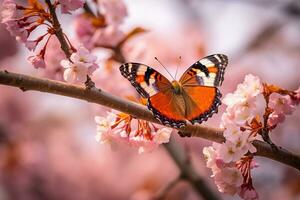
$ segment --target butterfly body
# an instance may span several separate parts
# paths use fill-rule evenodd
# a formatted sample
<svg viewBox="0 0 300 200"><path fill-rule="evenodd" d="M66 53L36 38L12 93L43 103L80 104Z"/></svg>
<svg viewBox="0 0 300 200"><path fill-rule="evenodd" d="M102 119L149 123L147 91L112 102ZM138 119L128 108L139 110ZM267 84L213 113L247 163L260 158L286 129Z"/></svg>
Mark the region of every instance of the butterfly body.
<svg viewBox="0 0 300 200"><path fill-rule="evenodd" d="M181 95L183 91L183 89L181 85L178 81L175 80L171 82L172 86L172 89L173 93L177 95Z"/></svg>
<svg viewBox="0 0 300 200"><path fill-rule="evenodd" d="M174 127L181 127L186 125L188 121L192 123L200 123L208 119L212 114L217 112L217 108L221 103L220 99L221 94L216 86L220 86L223 80L224 71L227 64L228 63L227 56L220 54L216 54L204 58L195 63L190 67L186 71L181 77L179 81L173 80L171 82L157 71L145 65L137 63L125 63L120 68L122 75L127 78L136 89L141 96L148 99L147 106L153 112L154 116L164 124Z"/></svg>

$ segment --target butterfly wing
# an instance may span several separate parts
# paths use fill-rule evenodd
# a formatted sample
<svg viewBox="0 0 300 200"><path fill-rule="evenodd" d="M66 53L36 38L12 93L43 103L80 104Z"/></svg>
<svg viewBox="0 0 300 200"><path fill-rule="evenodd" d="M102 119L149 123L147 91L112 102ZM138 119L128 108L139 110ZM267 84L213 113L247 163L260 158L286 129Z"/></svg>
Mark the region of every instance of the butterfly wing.
<svg viewBox="0 0 300 200"><path fill-rule="evenodd" d="M186 112L185 116L187 120L191 121L193 123L200 123L207 120L211 116L218 111L218 107L221 103L220 99L222 95L216 87L221 85L224 78L225 69L228 63L227 56L222 54L215 54L206 57L200 60L187 69L180 79L180 82L183 88L183 96L185 100L186 104Z"/></svg>
<svg viewBox="0 0 300 200"><path fill-rule="evenodd" d="M224 78L224 75L225 69L228 63L228 59L226 55L220 54L215 54L203 58L189 67L181 77L179 81L182 85L194 85L215 86L219 86L221 85Z"/></svg>
<svg viewBox="0 0 300 200"><path fill-rule="evenodd" d="M184 125L185 123L183 112L185 104L183 102L183 98L177 97L173 94L172 90L172 86L168 79L155 70L143 64L135 63L128 63L121 65L120 70L122 75L129 80L136 89L141 96L148 99L147 105L149 110L151 110L155 117L156 118L166 125L174 126L179 127Z"/></svg>
<svg viewBox="0 0 300 200"><path fill-rule="evenodd" d="M184 101L183 96L179 95L175 95L171 89L164 92L160 92L149 98L147 106L151 110L157 120L158 119L162 124L166 125L179 128L185 125L186 125L186 121L184 113L185 113L185 105Z"/></svg>
<svg viewBox="0 0 300 200"><path fill-rule="evenodd" d="M184 91L183 96L185 100L186 104L186 113L185 118L194 124L195 123L201 123L205 121L215 113L217 113L218 109L218 107L221 103L221 94L217 88L216 87L198 86L187 86L189 87L184 87Z"/></svg>
<svg viewBox="0 0 300 200"><path fill-rule="evenodd" d="M158 72L150 67L146 65L138 63L126 63L120 66L120 68L121 74L131 82L131 84L135 87L137 91L142 97L147 98L154 95L159 92L167 90L171 88L171 84L167 78L166 78Z"/></svg>

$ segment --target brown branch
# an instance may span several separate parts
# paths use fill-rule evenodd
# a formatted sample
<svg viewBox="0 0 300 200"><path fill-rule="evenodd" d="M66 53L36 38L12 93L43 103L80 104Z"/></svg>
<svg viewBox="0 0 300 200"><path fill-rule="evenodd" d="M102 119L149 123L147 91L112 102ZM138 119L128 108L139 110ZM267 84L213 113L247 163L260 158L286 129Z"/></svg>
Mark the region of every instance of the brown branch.
<svg viewBox="0 0 300 200"><path fill-rule="evenodd" d="M87 89L82 86L71 85L63 82L46 79L38 78L26 75L12 73L5 71L0 71L0 84L13 86L22 89L23 91L32 90L56 94L76 98L101 105L130 114L138 118L156 123L160 122L155 119L150 111L146 107L133 102L128 101L95 88ZM266 157L288 165L297 169L300 170L300 158L299 156L279 147L277 151L273 150L268 144L259 141L255 141L254 144L258 151L257 151L256 155ZM222 130L220 129L209 127L202 125L188 125L178 130L183 134L206 139L216 142L223 142L224 138L222 135Z"/></svg>
<svg viewBox="0 0 300 200"><path fill-rule="evenodd" d="M161 192L157 194L153 199L154 200L162 200L167 199L167 197L169 193L179 182L183 180L182 176L180 174L177 178L168 183L168 185L160 191Z"/></svg>
<svg viewBox="0 0 300 200"><path fill-rule="evenodd" d="M182 147L175 142L174 138L171 138L169 143L165 144L164 145L169 154L173 159L175 163L176 163L180 170L182 179L185 179L189 181L189 182L195 190L197 192L206 200L216 200L220 198L213 192L211 190L203 178L199 176L188 159L187 155Z"/></svg>
<svg viewBox="0 0 300 200"><path fill-rule="evenodd" d="M52 22L51 22L55 31L55 34L61 45L61 48L64 52L67 58L70 58L71 54L70 47L65 37L60 24L55 10L56 10L55 6L52 4L50 0L45 0L49 8L49 11L52 18Z"/></svg>

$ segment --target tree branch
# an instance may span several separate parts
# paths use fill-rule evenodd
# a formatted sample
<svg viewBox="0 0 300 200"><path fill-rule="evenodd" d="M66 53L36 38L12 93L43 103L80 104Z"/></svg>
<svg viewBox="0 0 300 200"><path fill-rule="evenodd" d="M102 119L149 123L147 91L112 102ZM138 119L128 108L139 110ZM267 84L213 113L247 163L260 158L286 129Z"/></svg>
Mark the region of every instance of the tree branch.
<svg viewBox="0 0 300 200"><path fill-rule="evenodd" d="M5 71L0 71L0 84L13 86L22 89L23 91L32 90L56 94L79 99L105 106L131 115L138 118L156 123L161 123L155 119L150 111L146 107L139 104L122 99L121 98L95 88L87 89L83 86L71 85L63 82L46 79L38 78L26 75L12 73ZM259 141L254 141L254 144L257 149L257 153L255 155L269 158L285 164L300 170L300 157L280 147L278 150L273 150L267 143ZM199 137L220 143L224 141L224 137L222 135L222 129L213 128L202 125L188 125L179 129L179 132L189 136Z"/></svg>
<svg viewBox="0 0 300 200"><path fill-rule="evenodd" d="M182 176L180 174L179 176L170 182L168 184L166 187L161 190L163 191L159 191L161 192L157 194L152 200L162 200L167 199L167 197L169 193L179 182L183 180Z"/></svg>
<svg viewBox="0 0 300 200"><path fill-rule="evenodd" d="M182 146L176 144L174 138L171 138L169 143L164 144L165 147L169 154L173 159L179 168L181 172L181 177L184 179L189 180L189 182L195 190L196 191L206 200L217 200L219 199L217 195L213 192L211 190L203 178L198 175L193 167L189 161L185 152Z"/></svg>

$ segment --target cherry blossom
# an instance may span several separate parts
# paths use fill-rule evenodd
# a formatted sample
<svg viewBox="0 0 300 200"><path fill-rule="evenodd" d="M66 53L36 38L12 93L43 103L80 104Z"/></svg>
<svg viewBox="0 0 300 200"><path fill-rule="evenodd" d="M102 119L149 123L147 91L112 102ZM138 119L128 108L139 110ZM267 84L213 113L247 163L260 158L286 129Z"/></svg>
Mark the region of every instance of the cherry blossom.
<svg viewBox="0 0 300 200"><path fill-rule="evenodd" d="M37 56L32 56L28 57L28 61L36 68L45 68L46 66L45 62L41 55L35 55Z"/></svg>
<svg viewBox="0 0 300 200"><path fill-rule="evenodd" d="M125 33L121 29L120 25L122 24L124 20L127 15L127 11L126 7L123 2L124 1L118 0L104 0L98 2L96 6L99 15L93 15L89 13L84 13L77 16L74 22L75 30L77 35L77 39L82 43L88 48L97 47L114 47L125 37Z"/></svg>
<svg viewBox="0 0 300 200"><path fill-rule="evenodd" d="M110 113L109 112L107 117L103 117L97 116L95 117L95 121L97 125L97 134L95 137L96 141L101 143L102 144L109 144L114 145L114 140L116 140L117 139L111 129L111 126L114 124L116 116L114 114Z"/></svg>
<svg viewBox="0 0 300 200"><path fill-rule="evenodd" d="M14 0L4 0L2 3L2 12L1 10L2 23L8 22L9 21L15 18L17 9L16 8L16 4Z"/></svg>
<svg viewBox="0 0 300 200"><path fill-rule="evenodd" d="M213 146L205 147L203 149L204 158L206 161L206 166L212 170L213 174L214 174L218 171L224 166L224 162L223 160L218 158L219 157L216 151L218 145L220 144L214 143L213 142Z"/></svg>
<svg viewBox="0 0 300 200"><path fill-rule="evenodd" d="M62 60L61 62L61 66L65 68L64 75L64 79L68 82L74 82L72 83L79 82L83 83L82 82L86 81L87 75L91 75L98 67L99 66L95 63L97 59L97 57L91 54L90 53L87 49L82 46L81 46L76 53L73 53L70 58L70 60L66 59Z"/></svg>
<svg viewBox="0 0 300 200"><path fill-rule="evenodd" d="M91 39L91 42L96 46L100 46L98 47L105 46L115 46L125 37L125 33L118 28L114 26L108 26L107 28L101 29L96 30L96 31Z"/></svg>
<svg viewBox="0 0 300 200"><path fill-rule="evenodd" d="M254 117L260 112L256 109L257 99L256 97L262 92L262 85L258 77L254 76L250 74L246 76L245 75L245 79L243 83L237 86L237 90L233 93L228 94L224 97L223 102L227 107L225 112L222 117L222 122L221 126L226 128L226 124L234 124L243 125Z"/></svg>
<svg viewBox="0 0 300 200"><path fill-rule="evenodd" d="M125 17L128 15L126 6L122 0L102 0L99 2L99 6L105 17L107 24L114 26L117 26L123 23Z"/></svg>
<svg viewBox="0 0 300 200"><path fill-rule="evenodd" d="M249 75L246 75L243 83L238 85L237 88L236 93L240 95L246 99L249 99L254 98L258 95L263 91L263 87L261 82L259 78L260 77L255 76L251 74L247 74Z"/></svg>
<svg viewBox="0 0 300 200"><path fill-rule="evenodd" d="M233 195L239 191L239 189L243 182L243 177L240 171L236 168L232 168L226 167L217 172L214 176L215 182L217 186L219 191L225 193Z"/></svg>
<svg viewBox="0 0 300 200"><path fill-rule="evenodd" d="M62 13L69 14L70 14L70 11L73 11L78 9L82 7L83 7L83 6L85 2L85 0L58 0L61 5L61 9Z"/></svg>
<svg viewBox="0 0 300 200"><path fill-rule="evenodd" d="M130 115L122 113L117 113L109 112L107 117L102 117L96 116L95 119L97 126L97 131L96 140L101 143L106 143L111 144L114 149L118 143L124 143L130 146L137 148L139 153L148 152L153 150L158 147L158 145L169 142L170 134L171 136L172 129L168 128L158 128L152 123L143 120L133 119Z"/></svg>
<svg viewBox="0 0 300 200"><path fill-rule="evenodd" d="M293 104L291 97L288 95L283 96L277 93L274 93L270 95L269 106L271 108L272 108L274 113L277 113L290 114L295 110L295 106Z"/></svg>
<svg viewBox="0 0 300 200"><path fill-rule="evenodd" d="M300 86L298 89L294 91L295 93L294 98L292 99L295 105L299 105L300 103Z"/></svg>
<svg viewBox="0 0 300 200"><path fill-rule="evenodd" d="M27 1L27 4L23 5L18 5L15 1L11 0L4 0L2 12L1 11L2 20L10 34L15 37L18 42L24 43L26 48L27 48L31 51L35 51L40 42L45 41L37 54L28 58L28 59L32 64L35 68L45 68L46 65L44 61L46 52L47 46L51 38L57 31L57 27L54 23L53 17L45 3L37 0L33 0ZM78 7L79 2L81 2L81 7L85 1L77 1L70 0L68 1L61 1L60 4L67 6L71 6L70 9ZM47 27L43 30L45 33L40 35L36 38L32 39L31 33L39 27ZM65 38L71 51L73 47L66 35L64 35ZM56 4L51 5L55 8ZM70 74L74 75L73 73L69 73L70 77Z"/></svg>
<svg viewBox="0 0 300 200"><path fill-rule="evenodd" d="M270 96L268 107L272 109L272 113L269 116L268 120L268 124L270 127L274 127L278 124L284 122L286 114L287 115L291 115L296 108L296 107L299 103L299 95L298 97L296 96L300 94L299 93L299 89L295 91L294 90L293 95L284 95L277 93L272 93Z"/></svg>
<svg viewBox="0 0 300 200"><path fill-rule="evenodd" d="M44 59L47 64L47 67L43 70L40 72L46 77L58 80L64 80L63 77L64 68L62 68L60 64L61 60L66 59L66 57L65 53L61 50L61 46L57 38L55 37L51 37L49 40L47 47L47 51L45 53Z"/></svg>
<svg viewBox="0 0 300 200"><path fill-rule="evenodd" d="M203 152L205 155L208 167L212 169L214 179L219 191L233 195L240 192L244 187L244 181L249 179L244 173L250 173L252 158L244 157L248 152L252 153L256 152L256 149L252 143L255 139L260 139L257 131L260 129L252 124L259 124L256 117L260 114L257 104L258 98L263 96L262 94L263 90L263 86L258 77L251 75L246 75L244 82L238 85L236 91L228 94L224 97L223 102L227 106L226 111L222 116L221 127L225 129L224 132L225 142L218 145L214 143L212 147L207 147ZM255 191L252 185L252 182L247 183L247 187L251 188ZM243 197L245 195L239 195Z"/></svg>
<svg viewBox="0 0 300 200"><path fill-rule="evenodd" d="M245 188L245 187L239 192L239 196L245 200L257 200L258 198L258 194L254 188Z"/></svg>
<svg viewBox="0 0 300 200"><path fill-rule="evenodd" d="M299 90L293 92L285 90L273 85L268 85L260 81L258 77L251 75L247 75L243 83L239 84L234 92L228 94L224 97L223 102L227 107L221 118L221 127L225 129L224 132L225 142L217 145L215 143L210 147L206 147L203 151L207 163L207 167L211 168L215 182L220 192L227 193L232 195L237 194L243 199L252 200L258 199L258 195L252 184L251 170L258 165L253 161L253 157L246 153L255 153L256 149L252 142L261 139L260 133L263 128L263 124L260 119L262 118L267 119L268 123L267 130L273 128L279 123L285 121L285 115L289 115L295 110L295 106L299 104ZM266 105L265 114L260 117L260 111L257 105L261 97L265 98Z"/></svg>
<svg viewBox="0 0 300 200"><path fill-rule="evenodd" d="M14 0L4 0L2 4L2 13L1 11L2 23L4 23L5 24L7 29L11 34L13 36L17 38L15 39L21 42L26 42L28 37L29 33L25 28L17 19L22 16L22 11L17 10L17 5Z"/></svg>

